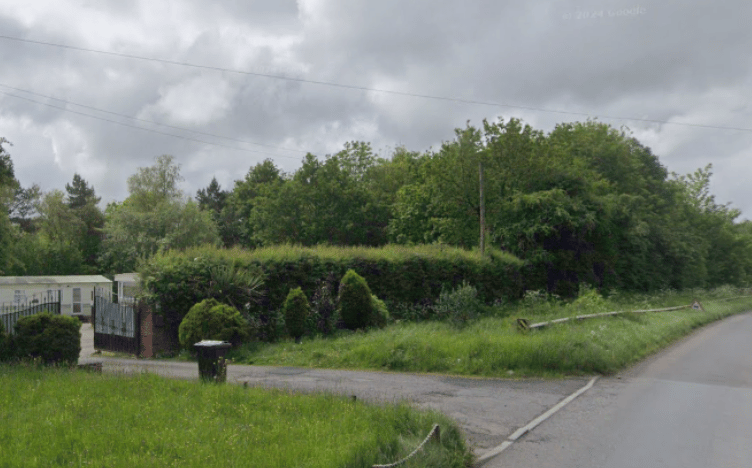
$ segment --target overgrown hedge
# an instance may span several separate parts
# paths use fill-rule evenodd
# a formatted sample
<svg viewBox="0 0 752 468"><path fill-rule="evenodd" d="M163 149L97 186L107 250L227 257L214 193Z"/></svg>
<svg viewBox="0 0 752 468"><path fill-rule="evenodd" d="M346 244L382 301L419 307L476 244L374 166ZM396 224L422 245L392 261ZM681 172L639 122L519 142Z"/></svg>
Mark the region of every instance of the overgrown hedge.
<svg viewBox="0 0 752 468"><path fill-rule="evenodd" d="M333 274L340 279L349 268L365 278L373 294L389 304L417 304L437 299L443 289L449 290L460 286L465 281L477 288L479 299L487 303L499 298L520 298L523 291L522 271L523 262L511 255L498 251L489 251L484 259L477 252L436 245L406 246L392 245L380 248L354 247L305 247L285 245L247 251L239 249L222 249L206 247L157 254L140 266L139 275L148 300L156 304L163 313L172 313L182 318L193 305L208 297L206 285L210 280L209 269L217 267L236 268L264 275L262 294L255 309L261 312L281 310L289 290L300 287L307 297L313 297L318 283Z"/></svg>

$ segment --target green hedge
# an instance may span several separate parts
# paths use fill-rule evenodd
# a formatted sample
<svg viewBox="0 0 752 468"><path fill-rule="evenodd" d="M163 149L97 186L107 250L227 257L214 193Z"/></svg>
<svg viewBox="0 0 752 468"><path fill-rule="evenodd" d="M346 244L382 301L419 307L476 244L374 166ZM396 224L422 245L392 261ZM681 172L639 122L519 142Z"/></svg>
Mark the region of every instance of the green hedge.
<svg viewBox="0 0 752 468"><path fill-rule="evenodd" d="M240 249L222 249L206 247L157 254L140 266L139 273L147 298L165 311L173 311L183 317L192 305L206 298L203 284L209 280L208 268L222 266L249 270L263 275L262 294L254 311L264 321L264 314L281 309L290 290L300 286L307 297L313 297L318 283L331 274L341 279L349 268L365 278L373 294L389 304L417 304L438 298L442 290L452 290L466 282L477 288L479 299L488 303L499 298L519 298L523 293L522 261L506 253L492 250L482 259L478 252L437 245L405 246L390 245L381 248L320 246L308 248L298 246L284 245L248 251Z"/></svg>

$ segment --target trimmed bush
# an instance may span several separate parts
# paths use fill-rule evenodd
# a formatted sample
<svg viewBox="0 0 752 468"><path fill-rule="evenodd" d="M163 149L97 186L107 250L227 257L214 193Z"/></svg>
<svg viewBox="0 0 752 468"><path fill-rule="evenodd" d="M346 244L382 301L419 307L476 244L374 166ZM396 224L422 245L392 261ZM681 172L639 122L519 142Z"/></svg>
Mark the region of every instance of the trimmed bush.
<svg viewBox="0 0 752 468"><path fill-rule="evenodd" d="M371 296L373 309L372 314L372 324L380 328L384 328L388 324L390 319L390 315L387 307L385 303L374 295Z"/></svg>
<svg viewBox="0 0 752 468"><path fill-rule="evenodd" d="M345 326L350 329L358 329L367 327L372 321L372 317L374 308L372 300L372 294L365 279L361 276L351 269L346 272L340 283L338 301L339 311Z"/></svg>
<svg viewBox="0 0 752 468"><path fill-rule="evenodd" d="M15 334L13 341L16 356L22 359L26 358L39 359L45 364L58 364L76 365L80 353L81 332L80 334L81 323L79 319L69 316L41 313L34 315L20 318L15 325Z"/></svg>
<svg viewBox="0 0 752 468"><path fill-rule="evenodd" d="M179 329L179 340L182 347L193 352L195 343L205 339L210 340L219 340L231 342L233 346L237 346L248 337L248 326L238 310L228 305L220 303L215 299L206 299L193 306L180 324Z"/></svg>
<svg viewBox="0 0 752 468"><path fill-rule="evenodd" d="M291 289L284 304L285 325L290 336L294 338L298 343L306 330L306 320L310 313L310 305L305 295L300 287Z"/></svg>

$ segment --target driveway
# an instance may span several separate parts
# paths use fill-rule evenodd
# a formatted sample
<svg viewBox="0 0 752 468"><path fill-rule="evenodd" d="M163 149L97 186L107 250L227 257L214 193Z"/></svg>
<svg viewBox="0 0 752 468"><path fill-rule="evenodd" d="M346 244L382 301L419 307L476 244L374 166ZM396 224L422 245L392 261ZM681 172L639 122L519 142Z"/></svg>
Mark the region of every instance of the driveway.
<svg viewBox="0 0 752 468"><path fill-rule="evenodd" d="M238 365L228 365L228 382L243 383L253 386L286 388L304 392L325 391L355 396L359 399L377 402L407 401L414 407L438 410L454 419L464 431L471 446L479 454L502 443L510 433L523 426L587 383L589 378L558 380L528 380L465 378L442 375L400 373ZM156 360L105 358L93 355L93 331L90 323L82 326L82 348L80 362L99 361L103 362L103 371L109 373L134 373L147 371L174 378L198 380L197 363Z"/></svg>

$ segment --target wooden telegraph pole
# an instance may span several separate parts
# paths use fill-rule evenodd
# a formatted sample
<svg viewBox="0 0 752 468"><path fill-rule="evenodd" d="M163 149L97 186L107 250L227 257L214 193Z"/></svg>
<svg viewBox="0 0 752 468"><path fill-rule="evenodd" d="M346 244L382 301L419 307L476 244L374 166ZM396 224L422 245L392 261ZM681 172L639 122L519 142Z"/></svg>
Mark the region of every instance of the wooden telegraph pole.
<svg viewBox="0 0 752 468"><path fill-rule="evenodd" d="M485 213L484 190L484 175L482 161L479 161L479 183L480 213L480 249L481 257L485 256Z"/></svg>

